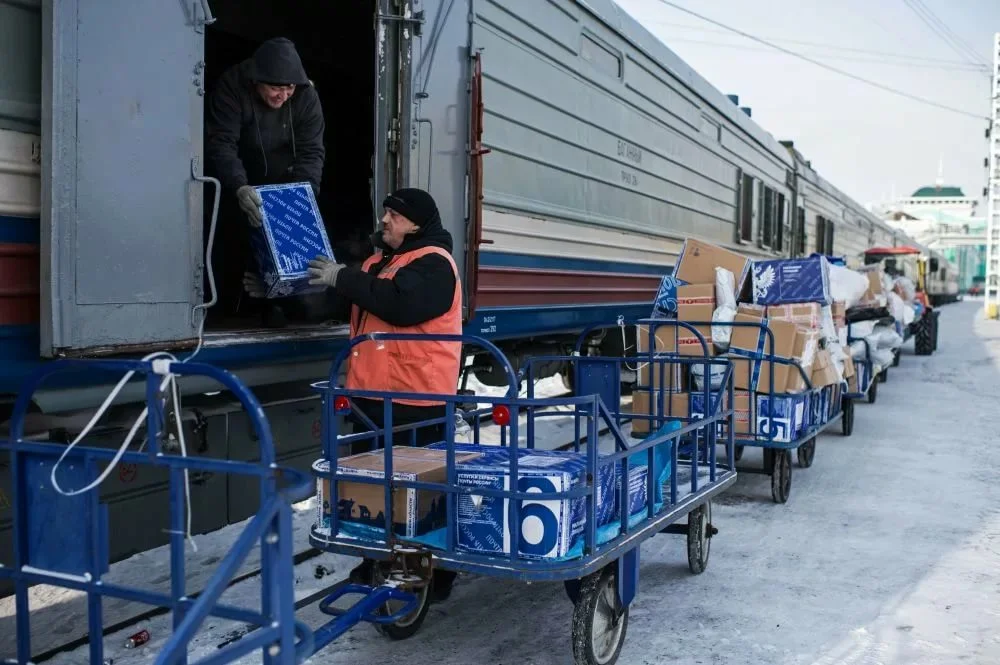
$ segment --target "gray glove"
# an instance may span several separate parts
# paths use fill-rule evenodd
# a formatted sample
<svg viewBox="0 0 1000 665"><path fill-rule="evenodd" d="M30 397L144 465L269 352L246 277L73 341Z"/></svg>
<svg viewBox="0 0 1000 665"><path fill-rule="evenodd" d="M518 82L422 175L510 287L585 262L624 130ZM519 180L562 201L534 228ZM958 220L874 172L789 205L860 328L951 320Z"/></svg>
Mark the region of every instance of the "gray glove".
<svg viewBox="0 0 1000 665"><path fill-rule="evenodd" d="M252 227L257 228L262 225L262 210L261 212L262 201L258 192L252 187L248 185L244 185L239 188L236 193L237 199L240 207L248 217L249 222Z"/></svg>
<svg viewBox="0 0 1000 665"><path fill-rule="evenodd" d="M243 283L244 289L251 298L265 298L265 286L262 279L256 274L249 272L245 272L243 278Z"/></svg>
<svg viewBox="0 0 1000 665"><path fill-rule="evenodd" d="M328 257L318 256L309 263L308 272L311 278L308 284L315 285L324 285L332 288L336 286L337 277L339 273L345 266L337 263Z"/></svg>

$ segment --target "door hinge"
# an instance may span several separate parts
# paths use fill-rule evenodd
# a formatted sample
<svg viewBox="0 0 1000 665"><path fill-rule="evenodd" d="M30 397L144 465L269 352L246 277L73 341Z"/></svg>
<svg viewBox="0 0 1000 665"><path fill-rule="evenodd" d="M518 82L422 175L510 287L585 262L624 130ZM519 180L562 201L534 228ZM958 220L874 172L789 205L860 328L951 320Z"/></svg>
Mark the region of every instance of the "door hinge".
<svg viewBox="0 0 1000 665"><path fill-rule="evenodd" d="M388 134L388 151L392 153L398 153L400 133L400 122L398 118L392 118L391 125Z"/></svg>

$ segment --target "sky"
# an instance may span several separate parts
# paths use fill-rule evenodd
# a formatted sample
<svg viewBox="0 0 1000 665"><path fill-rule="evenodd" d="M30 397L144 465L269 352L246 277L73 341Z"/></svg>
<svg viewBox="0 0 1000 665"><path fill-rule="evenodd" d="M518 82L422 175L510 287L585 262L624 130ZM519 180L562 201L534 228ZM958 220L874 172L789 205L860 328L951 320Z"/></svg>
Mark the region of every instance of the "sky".
<svg viewBox="0 0 1000 665"><path fill-rule="evenodd" d="M979 116L967 117L892 94L770 48L655 0L614 0L722 93L739 95L741 106L750 106L753 119L778 140L791 140L822 176L863 205L909 195L920 186L933 185L940 167L946 184L960 186L967 196L981 197L988 173L983 160L988 156L985 130L989 123L994 34L1000 31L1000 0L786 0L669 0L677 6L864 79ZM966 49L953 47L923 22L913 6L927 8Z"/></svg>

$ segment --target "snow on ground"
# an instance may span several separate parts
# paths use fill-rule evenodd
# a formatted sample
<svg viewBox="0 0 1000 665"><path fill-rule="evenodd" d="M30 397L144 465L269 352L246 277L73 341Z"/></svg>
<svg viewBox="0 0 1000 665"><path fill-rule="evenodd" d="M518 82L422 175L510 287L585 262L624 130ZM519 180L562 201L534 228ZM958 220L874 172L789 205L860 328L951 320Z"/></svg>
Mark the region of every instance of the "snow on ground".
<svg viewBox="0 0 1000 665"><path fill-rule="evenodd" d="M912 343L905 348L900 367L891 369L874 405L857 404L854 436L845 439L835 430L820 436L812 469L794 468L791 499L784 506L771 502L768 477L746 474L716 503L712 516L718 529L708 570L698 577L688 573L683 538L657 537L643 545L639 593L633 605L621 663L828 665L935 665L1000 662L1000 502L998 432L1000 425L1000 323L982 321L977 303L961 303L943 308L939 351L930 358L912 356ZM389 642L361 624L311 660L315 663L357 665L405 662L409 665L456 663L570 665L570 605L560 585L530 585L461 576L449 601L432 607L420 633L406 642ZM159 617L140 625L150 629L154 641L134 654L120 647L134 627L106 639L108 654L120 665L150 661L168 636L169 618ZM215 620L192 646L192 656L209 654L233 626ZM301 598L330 580L314 580L315 559L297 569L296 595ZM250 607L256 602L257 585L244 582L228 592L227 599ZM353 567L355 559L324 554L319 561L339 575ZM56 656L53 663L86 663L85 650ZM316 609L305 609L299 616L314 626L321 620ZM760 451L747 450L743 464L760 464ZM243 662L260 662L256 654Z"/></svg>

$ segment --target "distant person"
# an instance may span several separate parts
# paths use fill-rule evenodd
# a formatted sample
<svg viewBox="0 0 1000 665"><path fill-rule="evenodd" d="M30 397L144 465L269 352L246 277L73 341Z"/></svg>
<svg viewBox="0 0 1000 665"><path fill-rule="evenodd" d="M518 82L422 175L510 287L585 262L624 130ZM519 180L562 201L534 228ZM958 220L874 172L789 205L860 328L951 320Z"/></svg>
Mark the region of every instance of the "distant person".
<svg viewBox="0 0 1000 665"><path fill-rule="evenodd" d="M252 186L308 181L318 197L325 159L324 135L325 121L320 99L305 71L294 44L284 37L264 41L251 57L222 73L208 99L206 118L206 160L209 173L219 179L223 187L216 246L220 303L230 315L248 312L242 305L242 274L248 270L256 272L256 263L250 251L249 228L261 226L261 199ZM256 308L265 326L280 327L288 323L284 305L295 304L296 297L274 301L258 301Z"/></svg>

